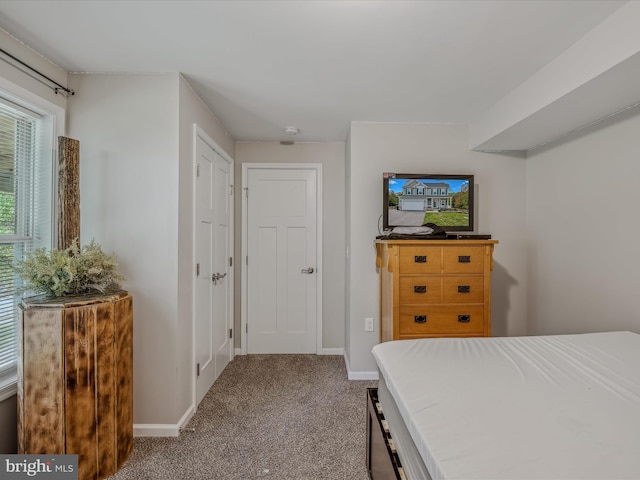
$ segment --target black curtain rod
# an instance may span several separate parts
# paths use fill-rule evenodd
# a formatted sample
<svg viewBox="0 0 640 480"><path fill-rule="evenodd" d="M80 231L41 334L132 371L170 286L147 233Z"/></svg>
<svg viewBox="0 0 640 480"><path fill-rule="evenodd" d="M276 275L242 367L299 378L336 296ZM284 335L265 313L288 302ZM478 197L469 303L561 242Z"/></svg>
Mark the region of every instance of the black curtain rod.
<svg viewBox="0 0 640 480"><path fill-rule="evenodd" d="M9 57L14 61L33 72L39 76L45 79L49 82L55 85L56 87L48 86L53 89L56 94L60 93L64 96L67 97L75 95L75 92L71 89L65 87L49 77L17 58L3 49L0 48L0 52Z"/></svg>

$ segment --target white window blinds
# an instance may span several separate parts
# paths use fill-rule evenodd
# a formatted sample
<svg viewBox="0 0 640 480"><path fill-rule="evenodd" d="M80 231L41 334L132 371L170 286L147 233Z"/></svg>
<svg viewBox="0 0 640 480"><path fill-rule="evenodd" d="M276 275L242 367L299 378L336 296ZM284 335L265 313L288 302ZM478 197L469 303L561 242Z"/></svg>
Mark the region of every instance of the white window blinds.
<svg viewBox="0 0 640 480"><path fill-rule="evenodd" d="M15 371L17 357L16 330L19 317L17 306L20 298L16 291L19 280L14 273L12 267L16 259L20 259L25 251L42 246L51 247L51 206L52 176L51 122L37 114L0 99L0 377Z"/></svg>

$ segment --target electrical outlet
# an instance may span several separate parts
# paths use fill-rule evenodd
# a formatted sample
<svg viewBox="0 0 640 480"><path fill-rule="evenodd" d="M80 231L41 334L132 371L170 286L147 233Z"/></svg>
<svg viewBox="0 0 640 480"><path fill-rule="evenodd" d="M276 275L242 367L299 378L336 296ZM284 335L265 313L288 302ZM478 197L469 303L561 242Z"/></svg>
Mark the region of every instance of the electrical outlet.
<svg viewBox="0 0 640 480"><path fill-rule="evenodd" d="M372 332L374 331L374 327L373 318L365 318L365 331Z"/></svg>

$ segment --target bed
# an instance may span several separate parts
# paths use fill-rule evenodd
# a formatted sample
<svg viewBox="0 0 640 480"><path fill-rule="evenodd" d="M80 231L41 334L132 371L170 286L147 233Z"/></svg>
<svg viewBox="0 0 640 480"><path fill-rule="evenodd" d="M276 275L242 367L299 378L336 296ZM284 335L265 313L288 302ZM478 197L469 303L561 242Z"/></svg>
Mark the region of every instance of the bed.
<svg viewBox="0 0 640 480"><path fill-rule="evenodd" d="M412 480L435 479L621 479L640 478L640 335L629 332L607 332L590 334L496 338L443 338L395 341L378 344L372 350L380 372L376 401L392 444L393 453L400 460L394 469L396 477Z"/></svg>

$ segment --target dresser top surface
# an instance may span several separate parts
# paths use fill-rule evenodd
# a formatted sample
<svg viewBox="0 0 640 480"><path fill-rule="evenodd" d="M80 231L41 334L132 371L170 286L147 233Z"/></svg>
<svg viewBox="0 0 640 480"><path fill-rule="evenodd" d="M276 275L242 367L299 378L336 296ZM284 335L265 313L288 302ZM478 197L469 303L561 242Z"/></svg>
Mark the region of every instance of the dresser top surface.
<svg viewBox="0 0 640 480"><path fill-rule="evenodd" d="M413 245L446 246L475 245L494 245L499 243L499 240L489 239L385 239L376 239L374 243L385 245Z"/></svg>

